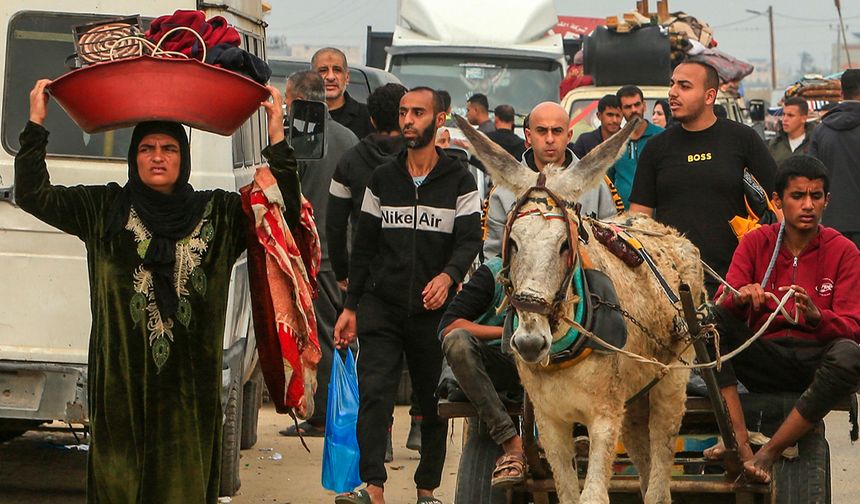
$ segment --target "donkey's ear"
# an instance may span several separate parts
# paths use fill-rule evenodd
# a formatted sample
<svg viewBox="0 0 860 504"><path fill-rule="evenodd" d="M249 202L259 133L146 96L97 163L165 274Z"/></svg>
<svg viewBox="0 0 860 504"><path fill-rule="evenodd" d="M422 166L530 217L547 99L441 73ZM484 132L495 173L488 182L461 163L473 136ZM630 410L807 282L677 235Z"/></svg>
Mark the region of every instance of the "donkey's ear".
<svg viewBox="0 0 860 504"><path fill-rule="evenodd" d="M473 128L463 117L453 114L456 123L471 144L470 151L480 159L491 176L495 184L503 186L518 195L534 185L537 177L536 173L520 163L506 151L488 138L482 133Z"/></svg>
<svg viewBox="0 0 860 504"><path fill-rule="evenodd" d="M597 187L602 183L606 172L623 153L631 135L642 122L642 118L635 117L630 121L628 121L624 128L593 149L582 159L573 165L564 169L558 176L553 177L551 187L563 198L574 201L586 192Z"/></svg>

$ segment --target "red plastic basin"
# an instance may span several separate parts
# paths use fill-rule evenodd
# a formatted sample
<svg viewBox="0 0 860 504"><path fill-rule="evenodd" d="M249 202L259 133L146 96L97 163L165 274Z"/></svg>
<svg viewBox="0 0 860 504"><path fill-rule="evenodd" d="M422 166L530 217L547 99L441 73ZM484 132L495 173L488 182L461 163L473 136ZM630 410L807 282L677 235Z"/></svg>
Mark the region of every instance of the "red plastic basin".
<svg viewBox="0 0 860 504"><path fill-rule="evenodd" d="M54 80L48 89L68 115L88 134L135 125L139 122L157 120L176 121L198 129L229 136L256 111L269 94L266 88L242 75L192 59L170 59L142 56L134 58L99 63L70 72Z"/></svg>

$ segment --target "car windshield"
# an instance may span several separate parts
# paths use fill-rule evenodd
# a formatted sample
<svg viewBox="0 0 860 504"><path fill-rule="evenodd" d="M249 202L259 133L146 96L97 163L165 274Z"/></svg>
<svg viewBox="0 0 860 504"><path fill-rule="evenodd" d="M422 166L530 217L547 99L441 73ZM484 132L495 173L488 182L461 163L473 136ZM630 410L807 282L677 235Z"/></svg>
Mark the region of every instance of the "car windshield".
<svg viewBox="0 0 860 504"><path fill-rule="evenodd" d="M464 55L443 55L415 54L411 55L398 55L393 57L390 71L399 78L406 87L425 86L450 92L452 100L452 111L465 116L466 100L475 93L482 93L487 95L491 111L497 105L508 104L513 106L517 114L516 124L521 125L523 116L538 103L545 101L558 101L558 87L563 74L559 62L543 59L520 59Z"/></svg>

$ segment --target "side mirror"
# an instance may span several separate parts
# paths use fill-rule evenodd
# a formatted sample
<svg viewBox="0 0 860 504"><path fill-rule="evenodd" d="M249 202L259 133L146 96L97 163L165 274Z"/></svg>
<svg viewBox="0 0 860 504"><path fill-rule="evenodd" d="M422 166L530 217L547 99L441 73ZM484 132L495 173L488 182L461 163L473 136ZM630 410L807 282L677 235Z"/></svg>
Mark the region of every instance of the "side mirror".
<svg viewBox="0 0 860 504"><path fill-rule="evenodd" d="M749 111L750 119L754 122L760 122L765 120L765 104L763 100L757 99L751 99L749 102Z"/></svg>
<svg viewBox="0 0 860 504"><path fill-rule="evenodd" d="M302 100L297 99L292 101L289 109L288 126L288 142L293 149L295 158L299 160L318 160L324 157L326 149L325 134L325 126L327 111L327 106L325 102Z"/></svg>

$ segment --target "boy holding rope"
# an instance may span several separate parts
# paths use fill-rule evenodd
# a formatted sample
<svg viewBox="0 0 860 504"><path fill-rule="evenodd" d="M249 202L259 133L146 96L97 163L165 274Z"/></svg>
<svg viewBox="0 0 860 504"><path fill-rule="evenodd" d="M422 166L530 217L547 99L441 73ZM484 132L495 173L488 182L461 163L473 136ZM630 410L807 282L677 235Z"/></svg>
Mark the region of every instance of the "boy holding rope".
<svg viewBox="0 0 860 504"><path fill-rule="evenodd" d="M860 253L853 243L835 230L819 225L830 198L828 177L824 165L815 158L802 155L785 160L780 166L775 183L774 203L784 214L784 223L764 226L744 236L734 254L726 279L733 289L720 288L715 315L721 338L720 349L723 354L738 347L760 328L789 289L796 291L786 306L789 317L784 312L777 315L763 336L729 362L724 362L717 376L733 424L745 475L752 481L767 483L771 481L771 467L783 451L805 434L843 399L857 390L860 383L860 299ZM795 392L801 394L793 409L770 441L753 455L737 389L738 379L752 392ZM705 451L705 457L717 459L724 455L722 444Z"/></svg>

